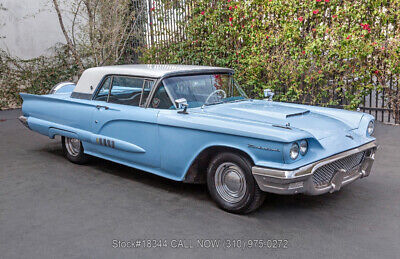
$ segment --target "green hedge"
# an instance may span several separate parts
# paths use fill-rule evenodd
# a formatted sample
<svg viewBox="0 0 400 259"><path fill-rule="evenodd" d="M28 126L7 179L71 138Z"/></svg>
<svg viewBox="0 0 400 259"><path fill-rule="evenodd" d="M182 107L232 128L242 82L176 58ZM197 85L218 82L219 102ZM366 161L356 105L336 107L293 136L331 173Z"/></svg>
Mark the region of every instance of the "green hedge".
<svg viewBox="0 0 400 259"><path fill-rule="evenodd" d="M332 105L342 105L346 108L357 108L363 97L373 89L381 90L389 80L396 81L400 73L399 60L400 49L399 28L400 1L366 0L362 1L316 0L303 1L297 0L249 0L241 1L225 0L221 1L207 0L195 1L189 16L181 24L181 29L167 32L180 40L165 42L160 41L144 51L142 61L148 63L181 63L233 67L237 71L236 78L251 97L262 97L262 89L271 88L278 92L277 99L285 101ZM160 3L166 1L157 1L153 10L163 22L163 9L175 7ZM399 95L395 95L390 89L386 89L386 103L399 104ZM164 32L155 28L155 34ZM186 38L181 37L184 30Z"/></svg>

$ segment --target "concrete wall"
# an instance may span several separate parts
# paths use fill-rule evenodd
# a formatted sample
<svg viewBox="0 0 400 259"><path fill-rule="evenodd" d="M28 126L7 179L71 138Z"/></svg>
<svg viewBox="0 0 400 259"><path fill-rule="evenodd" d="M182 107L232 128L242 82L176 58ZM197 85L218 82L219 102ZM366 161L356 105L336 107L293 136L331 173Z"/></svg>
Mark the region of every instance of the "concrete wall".
<svg viewBox="0 0 400 259"><path fill-rule="evenodd" d="M4 7L9 10L0 13L1 20L6 25L0 28L0 35L7 37L4 39L0 39L0 48L7 50L13 55L22 58L33 58L48 53L48 49L55 45L58 42L65 42L63 35L59 26L57 15L53 9L51 0L0 0Z"/></svg>

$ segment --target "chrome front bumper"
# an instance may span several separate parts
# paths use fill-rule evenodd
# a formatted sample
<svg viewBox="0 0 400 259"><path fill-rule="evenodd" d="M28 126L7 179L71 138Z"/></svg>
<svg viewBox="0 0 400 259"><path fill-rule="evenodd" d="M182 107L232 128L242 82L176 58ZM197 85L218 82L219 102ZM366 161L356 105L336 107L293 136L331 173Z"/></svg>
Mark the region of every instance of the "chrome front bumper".
<svg viewBox="0 0 400 259"><path fill-rule="evenodd" d="M360 178L366 177L370 174L373 163L377 145L375 141L374 141L364 145L338 154L313 163L292 171L279 170L255 166L252 168L252 172L259 186L262 191L280 194L290 194L303 193L309 195L317 195L329 192L333 192L339 190L343 186L352 182ZM328 165L338 160L346 158L364 151L363 160L356 166L350 169L346 170L342 168L337 168L328 183L324 186L317 186L313 181L313 176L317 169L323 166Z"/></svg>

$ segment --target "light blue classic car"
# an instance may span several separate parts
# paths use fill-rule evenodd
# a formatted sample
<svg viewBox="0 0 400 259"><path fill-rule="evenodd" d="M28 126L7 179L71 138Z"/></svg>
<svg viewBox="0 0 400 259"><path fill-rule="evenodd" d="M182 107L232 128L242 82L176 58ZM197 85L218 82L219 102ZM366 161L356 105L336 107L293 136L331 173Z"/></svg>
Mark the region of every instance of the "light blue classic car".
<svg viewBox="0 0 400 259"><path fill-rule="evenodd" d="M61 136L63 151L70 161L80 164L84 163L90 155L109 160L178 181L190 183L207 183L211 197L224 210L235 213L247 213L261 206L266 192L282 194L293 194L300 193L316 195L339 190L342 186L369 175L377 146L374 137L374 118L370 115L358 112L277 102L272 101L273 92L265 90L266 100L249 100L245 93L233 80L234 71L226 68L176 65L125 65L93 68L85 71L76 85L72 83L62 83L54 87L50 94L41 96L22 93L23 103L21 122L32 130L50 137Z"/></svg>

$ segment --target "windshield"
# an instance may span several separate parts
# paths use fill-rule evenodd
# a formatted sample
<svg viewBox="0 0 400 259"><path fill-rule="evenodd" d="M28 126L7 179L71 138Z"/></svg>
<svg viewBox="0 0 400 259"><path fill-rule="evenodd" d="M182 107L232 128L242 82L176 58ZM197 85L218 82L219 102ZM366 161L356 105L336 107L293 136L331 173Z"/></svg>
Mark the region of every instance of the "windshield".
<svg viewBox="0 0 400 259"><path fill-rule="evenodd" d="M232 75L226 74L209 74L205 75L183 76L167 78L163 82L169 93L174 101L178 99L184 98L188 101L189 108L198 107L205 105L209 105L246 99L247 97L242 89L234 83Z"/></svg>

